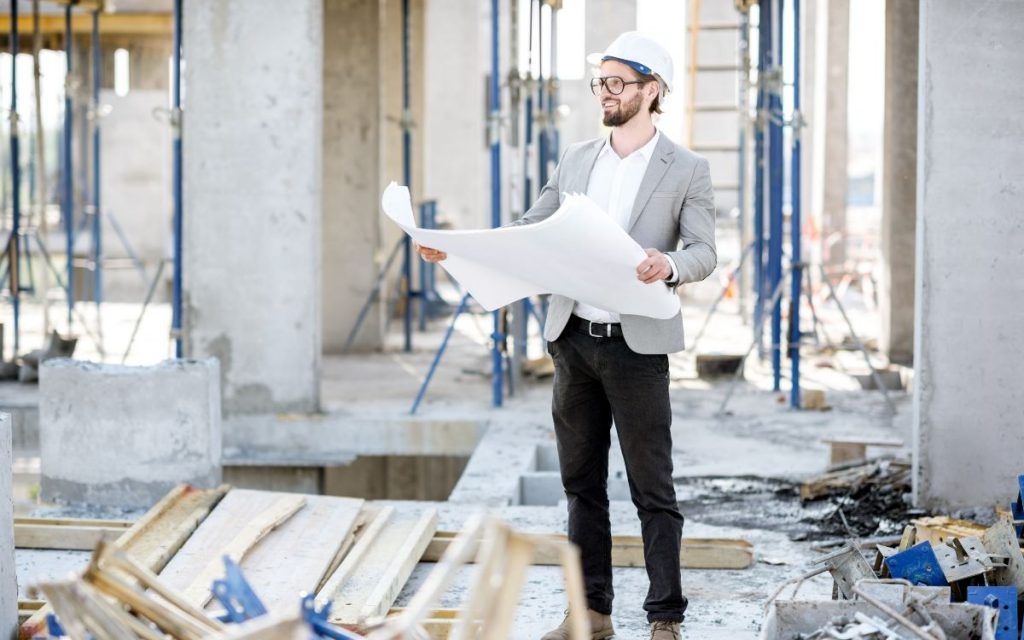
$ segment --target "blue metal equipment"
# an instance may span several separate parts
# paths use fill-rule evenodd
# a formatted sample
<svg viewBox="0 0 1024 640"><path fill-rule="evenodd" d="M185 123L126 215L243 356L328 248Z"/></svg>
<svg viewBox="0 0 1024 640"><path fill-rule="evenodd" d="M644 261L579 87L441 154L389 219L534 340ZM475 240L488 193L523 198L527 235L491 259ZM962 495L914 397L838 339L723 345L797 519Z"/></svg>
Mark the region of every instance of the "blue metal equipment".
<svg viewBox="0 0 1024 640"><path fill-rule="evenodd" d="M66 240L66 255L67 261L66 270L67 312L68 334L72 333L74 302L74 219L72 145L73 123L73 100L70 83L66 83L64 100L63 163L63 184L62 211ZM72 4L70 2L65 8L65 56L67 77L71 77L73 66Z"/></svg>
<svg viewBox="0 0 1024 640"><path fill-rule="evenodd" d="M501 113L499 53L499 27L500 13L498 0L491 0L491 35L490 114L489 124L491 179L491 202L492 228L501 227ZM503 403L503 359L501 350L505 337L502 331L500 310L495 310L492 314L493 318L492 349L492 405L499 408Z"/></svg>
<svg viewBox="0 0 1024 640"><path fill-rule="evenodd" d="M267 609L248 583L237 564L226 553L223 557L225 568L225 577L213 581L211 589L214 598L225 608L225 612L218 618L224 622L241 623L251 619L259 617L267 613Z"/></svg>
<svg viewBox="0 0 1024 640"><path fill-rule="evenodd" d="M790 173L791 183L790 195L791 201L791 247L790 251L791 271L791 279L788 352L791 363L791 382L790 407L796 409L801 408L800 378L800 344L802 335L800 327L800 308L803 267L801 242L802 228L801 171L801 86L800 79L801 69L800 34L801 26L800 1L793 2L793 109L792 113Z"/></svg>
<svg viewBox="0 0 1024 640"><path fill-rule="evenodd" d="M92 17L92 78L93 82L92 93L93 125L93 187L92 191L93 217L92 221L94 296L97 312L98 333L102 335L101 325L99 324L101 303L103 298L102 277L102 223L101 200L101 160L100 93L102 77L102 55L99 31L99 11L94 11Z"/></svg>
<svg viewBox="0 0 1024 640"><path fill-rule="evenodd" d="M991 607L999 611L996 630L995 640L1018 640L1017 591L1014 586L968 586L966 602Z"/></svg>
<svg viewBox="0 0 1024 640"><path fill-rule="evenodd" d="M904 551L886 558L884 562L892 577L898 579L905 579L914 585L937 586L947 586L948 582L936 555L930 543L926 541L918 544Z"/></svg>
<svg viewBox="0 0 1024 640"><path fill-rule="evenodd" d="M174 0L173 32L172 86L173 169L172 188L174 207L174 237L172 323L172 333L175 343L175 357L179 358L183 357L182 325L182 263L183 245L182 144L181 75L182 40L182 0Z"/></svg>
<svg viewBox="0 0 1024 640"><path fill-rule="evenodd" d="M21 288L19 271L21 247L20 194L21 190L17 101L17 61L19 41L18 24L18 2L14 0L11 4L11 24L10 41L12 66L11 71L10 135L10 154L12 189L12 228L7 246L9 261L10 290L12 298L14 335L12 360L17 356L20 346L20 294Z"/></svg>

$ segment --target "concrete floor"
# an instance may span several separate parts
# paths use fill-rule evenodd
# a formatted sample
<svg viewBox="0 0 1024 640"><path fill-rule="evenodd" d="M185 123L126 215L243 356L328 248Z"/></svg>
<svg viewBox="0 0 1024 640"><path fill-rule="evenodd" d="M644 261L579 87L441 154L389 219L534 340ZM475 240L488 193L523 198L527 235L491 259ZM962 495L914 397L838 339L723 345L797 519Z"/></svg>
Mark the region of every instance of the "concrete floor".
<svg viewBox="0 0 1024 640"><path fill-rule="evenodd" d="M851 374L862 373L865 366L858 353L822 351L807 347L803 361L804 387L825 389L831 411L792 411L782 395L771 392L770 368L752 357L745 381L738 386L725 414L717 413L729 383L698 380L691 354L672 355L673 458L680 500L687 499L687 478L760 478L796 480L824 470L828 451L821 439L829 436L900 437L910 444L910 401L905 392L891 394L899 412L890 415L880 392L862 391ZM399 503L411 508L429 505L440 509L440 529L457 530L471 514L487 509L529 532L564 532L565 510L557 489L543 474L558 475L538 460L549 456L553 443L549 412L550 381L526 381L500 409L491 408L490 355L486 346L490 315L463 315L416 419L428 425L442 421L477 421L487 428L461 479L446 503ZM687 518L685 537L741 537L755 543L755 565L744 571L684 571L683 579L690 606L684 630L687 637L740 639L757 637L765 600L780 582L800 573L816 555L808 543L790 541L791 530L779 523L746 518L741 526L716 518L714 504ZM420 381L428 368L445 327L440 320L425 334L416 334L413 353L402 353L395 323L387 352L324 358L322 391L324 411L346 420L405 421ZM535 638L561 619L564 603L556 568L535 567L530 570L513 638ZM614 619L620 638L643 637L646 628L642 604L647 585L643 569L615 569L617 599ZM733 302L727 300L701 343L701 352L742 353L749 344L751 330L739 321ZM36 581L84 567L88 553L17 552L21 588ZM156 362L166 355L167 308L158 306L151 309L130 362ZM21 511L85 515L72 508L50 509L32 502L33 452L23 450L18 463ZM133 321L138 308L125 305L103 310L109 354L124 349L113 337ZM639 535L639 525L631 503L616 499L612 507L614 533ZM523 476L539 476L540 487L547 486L549 506L521 505ZM37 390L34 386L0 385L0 404L32 405ZM700 325L714 284L707 282L699 303L686 307L686 327L691 336ZM457 608L472 577L468 568L439 605ZM848 333L834 310L820 308L833 341ZM419 565L397 603L405 604L433 565ZM801 594L827 598L831 587L828 578L808 582ZM624 470L613 445L610 487L621 486ZM874 314L862 307L852 310L856 325L870 328ZM79 357L99 355L86 339ZM88 514L124 517L134 514Z"/></svg>

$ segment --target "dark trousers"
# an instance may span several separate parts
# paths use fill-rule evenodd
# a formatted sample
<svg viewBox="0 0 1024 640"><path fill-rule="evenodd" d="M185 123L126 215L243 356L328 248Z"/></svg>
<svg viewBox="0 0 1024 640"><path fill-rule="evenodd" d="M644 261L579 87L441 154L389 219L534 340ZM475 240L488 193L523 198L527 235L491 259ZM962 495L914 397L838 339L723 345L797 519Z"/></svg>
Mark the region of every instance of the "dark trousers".
<svg viewBox="0 0 1024 640"><path fill-rule="evenodd" d="M592 337L570 326L548 347L556 366L552 407L562 481L568 501L568 538L581 549L584 578L589 608L610 615L613 598L609 502L607 490L610 431L614 419L625 462L630 492L640 517L646 569L651 582L644 606L649 620L682 621L688 600L682 595L679 558L683 520L677 506L672 476L671 410L668 389L668 358L664 355L644 355L633 352L622 338Z"/></svg>

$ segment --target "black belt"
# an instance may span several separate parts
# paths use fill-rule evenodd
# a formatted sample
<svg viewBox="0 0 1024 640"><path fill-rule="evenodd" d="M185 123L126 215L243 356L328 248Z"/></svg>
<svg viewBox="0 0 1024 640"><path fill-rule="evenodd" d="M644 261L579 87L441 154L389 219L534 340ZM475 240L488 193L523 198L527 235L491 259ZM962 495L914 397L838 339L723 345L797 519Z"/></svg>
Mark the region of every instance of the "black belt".
<svg viewBox="0 0 1024 640"><path fill-rule="evenodd" d="M575 331L589 336L595 338L623 338L621 324L617 323L599 323L590 321L575 315L571 315L566 326Z"/></svg>

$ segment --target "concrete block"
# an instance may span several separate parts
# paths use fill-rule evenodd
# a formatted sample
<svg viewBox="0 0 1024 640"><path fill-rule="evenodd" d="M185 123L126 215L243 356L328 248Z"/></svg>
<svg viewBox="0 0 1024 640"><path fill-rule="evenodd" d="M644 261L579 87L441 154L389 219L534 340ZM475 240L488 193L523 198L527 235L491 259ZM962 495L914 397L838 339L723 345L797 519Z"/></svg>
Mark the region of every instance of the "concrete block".
<svg viewBox="0 0 1024 640"><path fill-rule="evenodd" d="M10 414L0 414L0 638L11 638L16 637L18 626L17 605L18 593L14 555L13 498L12 490L13 438L12 420Z"/></svg>
<svg viewBox="0 0 1024 640"><path fill-rule="evenodd" d="M124 508L148 508L178 483L188 483L206 488L220 484L222 436L219 363L213 358L204 360L174 360L147 367L130 367L58 359L45 362L41 367L40 400L41 487L43 500L67 503L72 502Z"/></svg>

